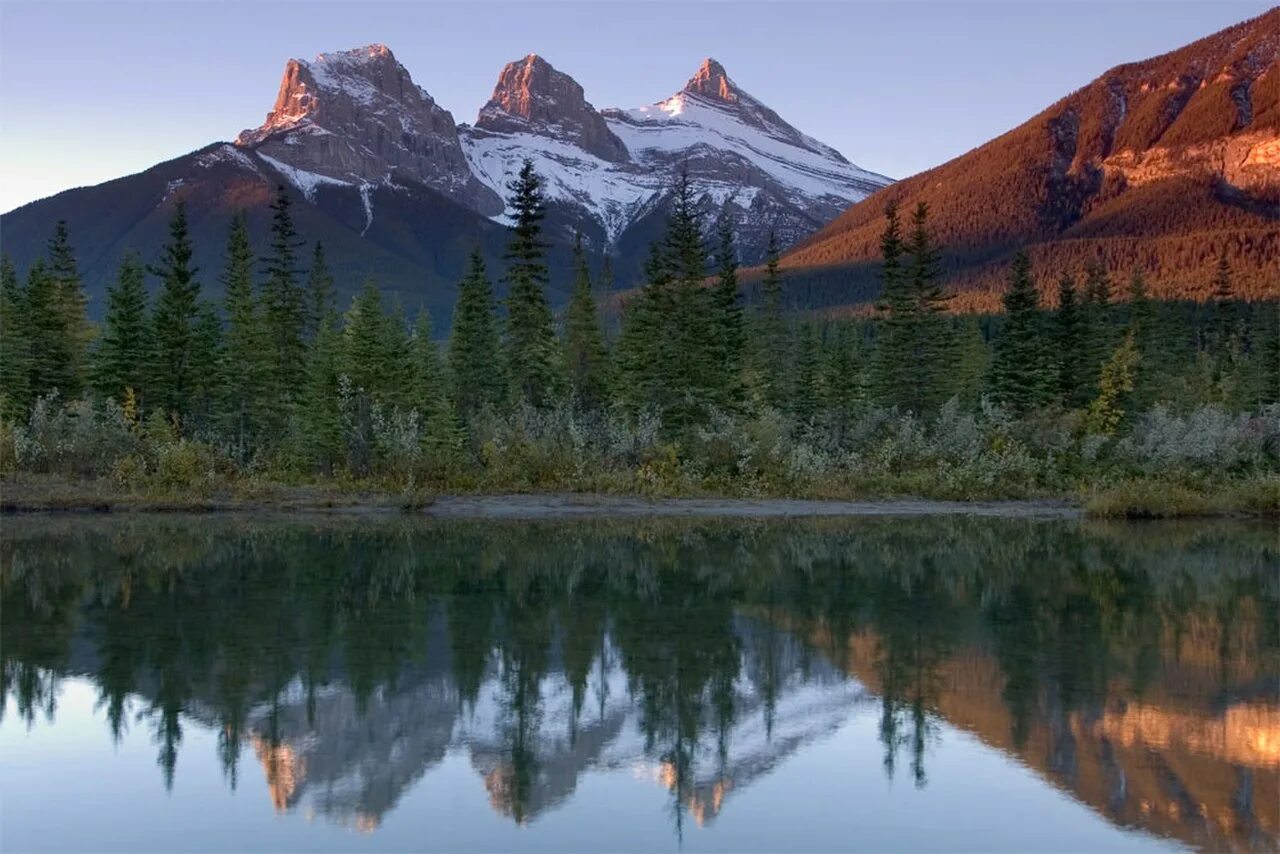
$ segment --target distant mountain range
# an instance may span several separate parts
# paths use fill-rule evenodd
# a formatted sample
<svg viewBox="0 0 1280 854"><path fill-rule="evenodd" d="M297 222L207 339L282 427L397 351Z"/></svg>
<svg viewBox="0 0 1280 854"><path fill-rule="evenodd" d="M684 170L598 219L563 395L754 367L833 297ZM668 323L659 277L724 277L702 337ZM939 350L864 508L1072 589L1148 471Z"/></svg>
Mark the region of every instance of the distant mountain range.
<svg viewBox="0 0 1280 854"><path fill-rule="evenodd" d="M268 206L277 185L285 184L295 196L299 233L322 241L348 294L369 275L413 306L422 301L445 321L465 257L477 242L496 263L502 256L505 187L528 157L546 181L554 266L565 267L565 248L579 231L598 260L611 254L621 284L628 284L664 221L664 203L679 171L686 168L708 216L731 215L740 223L740 250L746 262L761 260L771 229L785 246L815 231L850 205L889 183L889 179L853 165L834 149L800 132L734 83L720 64L708 58L683 88L668 99L635 110L595 110L577 82L534 54L507 65L473 126L456 124L382 44L287 63L274 106L260 127L126 178L58 194L7 213L0 222L5 248L23 268L36 257L57 219L67 218L91 295L99 297L127 249L156 252L177 198L186 199L205 286L214 292L227 225L236 211L246 210L257 239L265 240Z"/></svg>
<svg viewBox="0 0 1280 854"><path fill-rule="evenodd" d="M1053 288L1060 274L1078 273L1089 260L1101 258L1116 280L1142 269L1156 294L1198 298L1207 296L1220 251L1228 254L1239 293L1255 298L1280 296L1280 12L1279 8L1167 54L1114 68L1016 128L954 160L900 182L856 205L791 250L784 259L795 301L812 305L843 305L867 300L877 291L879 240L886 204L897 201L906 213L920 201L929 203L934 229L944 248L950 285L961 291L960 307L995 308L1012 252L1027 245L1043 288Z"/></svg>

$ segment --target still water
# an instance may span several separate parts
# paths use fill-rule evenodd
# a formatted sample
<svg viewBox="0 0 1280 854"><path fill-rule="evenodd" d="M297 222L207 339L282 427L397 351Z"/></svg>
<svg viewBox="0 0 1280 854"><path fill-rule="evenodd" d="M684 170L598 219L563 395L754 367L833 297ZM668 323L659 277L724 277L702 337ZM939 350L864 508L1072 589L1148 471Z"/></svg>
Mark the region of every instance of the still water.
<svg viewBox="0 0 1280 854"><path fill-rule="evenodd" d="M0 722L0 846L5 851L687 850L948 850L983 851L1278 850L1280 842L1280 554L1272 527L956 518L770 520L461 521L180 518L136 519L6 518L0 564L3 718Z"/></svg>

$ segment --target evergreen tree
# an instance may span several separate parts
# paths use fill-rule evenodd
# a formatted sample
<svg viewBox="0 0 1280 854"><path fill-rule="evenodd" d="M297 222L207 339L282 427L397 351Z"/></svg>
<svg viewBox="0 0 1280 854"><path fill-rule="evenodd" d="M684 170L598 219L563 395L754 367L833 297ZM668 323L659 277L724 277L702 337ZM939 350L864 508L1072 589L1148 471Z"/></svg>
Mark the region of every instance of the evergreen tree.
<svg viewBox="0 0 1280 854"><path fill-rule="evenodd" d="M1153 404L1158 383L1157 370L1163 361L1157 352L1160 342L1157 336L1155 308L1147 293L1145 280L1140 270L1134 270L1128 286L1129 309L1129 325L1128 334L1132 335L1139 357L1136 368L1134 397L1136 405L1144 408Z"/></svg>
<svg viewBox="0 0 1280 854"><path fill-rule="evenodd" d="M1224 247L1219 254L1218 262L1212 284L1211 297L1213 308L1213 329L1210 339L1210 349L1216 355L1222 356L1228 353L1231 347L1231 341L1237 330L1236 300L1229 261Z"/></svg>
<svg viewBox="0 0 1280 854"><path fill-rule="evenodd" d="M805 323L797 328L797 341L794 350L796 354L794 376L790 385L790 413L803 428L811 425L818 414L821 394L819 382L820 378L819 353L821 348L818 330L811 324Z"/></svg>
<svg viewBox="0 0 1280 854"><path fill-rule="evenodd" d="M415 383L419 373L412 344L407 318L398 294L393 302L390 313L384 316L383 330L387 367L382 389L378 394L379 401L407 411L416 405Z"/></svg>
<svg viewBox="0 0 1280 854"><path fill-rule="evenodd" d="M739 297L737 272L738 266L732 223L727 214L722 216L719 224L717 253L718 275L712 295L713 343L716 348L716 382L720 389L718 401L720 406L730 411L738 409L743 401L744 392L742 381L744 342L743 315ZM774 263L776 275L776 258Z"/></svg>
<svg viewBox="0 0 1280 854"><path fill-rule="evenodd" d="M1055 318L1056 333L1055 342L1058 365L1057 391L1064 405L1072 408L1082 406L1086 403L1091 382L1083 367L1086 357L1087 331L1084 326L1084 320L1078 300L1074 276L1066 275L1060 280L1058 290L1058 306Z"/></svg>
<svg viewBox="0 0 1280 854"><path fill-rule="evenodd" d="M911 258L906 270L909 283L910 310L905 330L910 340L910 357L902 367L906 381L902 387L906 409L915 412L925 412L937 407L945 396L947 370L950 366L951 352L950 329L943 316L948 298L940 284L939 254L928 233L928 205L920 201L912 215L912 232L905 248Z"/></svg>
<svg viewBox="0 0 1280 854"><path fill-rule="evenodd" d="M201 300L197 307L191 349L192 394L188 420L194 430L210 435L215 426L223 396L221 383L223 359L222 325L214 305L206 300Z"/></svg>
<svg viewBox="0 0 1280 854"><path fill-rule="evenodd" d="M452 401L462 415L469 418L484 407L497 407L504 400L505 382L500 360L501 354L492 292L481 253L477 247L471 254L468 272L460 286L454 310L447 360L450 377Z"/></svg>
<svg viewBox="0 0 1280 854"><path fill-rule="evenodd" d="M314 246L311 265L308 271L306 299L308 311L306 335L306 341L313 341L318 332L320 324L334 313L334 278L327 264L322 242L317 241Z"/></svg>
<svg viewBox="0 0 1280 854"><path fill-rule="evenodd" d="M220 367L223 394L219 409L220 418L238 458L246 459L261 430L272 402L268 397L269 338L255 293L253 278L254 257L250 242L246 218L241 214L233 219L230 229L222 279L225 294L226 332L222 363Z"/></svg>
<svg viewBox="0 0 1280 854"><path fill-rule="evenodd" d="M783 408L786 399L785 368L789 361L787 354L787 340L779 264L780 252L774 234L771 230L767 242L765 269L761 284L761 305L757 320L755 360L763 399L765 403L776 408Z"/></svg>
<svg viewBox="0 0 1280 854"><path fill-rule="evenodd" d="M339 398L339 382L342 345L342 337L336 312L331 310L318 327L308 355L306 380L301 398L300 413L301 438L306 460L322 474L330 474L341 460L343 435Z"/></svg>
<svg viewBox="0 0 1280 854"><path fill-rule="evenodd" d="M370 278L353 300L344 322L341 373L349 379L355 392L364 395L370 403L381 400L395 373L393 363L394 354L388 346L392 338L387 329L393 324L384 312L380 291Z"/></svg>
<svg viewBox="0 0 1280 854"><path fill-rule="evenodd" d="M865 375L861 345L861 327L853 323L841 323L831 329L829 343L823 350L824 360L821 373L821 403L829 424L836 432L835 438L839 441L844 430L853 420L866 400Z"/></svg>
<svg viewBox="0 0 1280 854"><path fill-rule="evenodd" d="M410 371L407 384L409 391L409 406L421 413L424 420L429 417L433 407L441 400L446 393L443 368L438 348L431 335L432 323L429 312L424 308L418 313L408 349L411 355Z"/></svg>
<svg viewBox="0 0 1280 854"><path fill-rule="evenodd" d="M669 343L661 329L662 306L666 301L670 283L670 275L661 243L655 241L651 246L645 266L645 282L642 288L624 304L616 358L619 380L616 386L618 399L626 413L636 417L644 409L657 406L661 384L661 358Z"/></svg>
<svg viewBox="0 0 1280 854"><path fill-rule="evenodd" d="M63 378L59 389L68 400L78 394L86 376L86 355L92 332L86 313L87 299L70 242L67 221L59 220L48 246L46 272L51 281L59 324L61 338L59 360L66 360L59 372Z"/></svg>
<svg viewBox="0 0 1280 854"><path fill-rule="evenodd" d="M24 293L10 258L6 255L0 258L0 416L10 421L23 419L31 403L31 381L32 359L28 313Z"/></svg>
<svg viewBox="0 0 1280 854"><path fill-rule="evenodd" d="M103 330L94 361L94 386L102 396L121 402L130 390L135 399L143 398L149 362L150 347L144 265L136 254L131 252L125 256L113 285L108 288L107 309Z"/></svg>
<svg viewBox="0 0 1280 854"><path fill-rule="evenodd" d="M1084 359L1084 370L1091 379L1092 391L1096 392L1096 384L1102 364L1109 358L1116 343L1111 323L1111 284L1101 259L1095 259L1086 265L1084 286L1083 315L1087 338Z"/></svg>
<svg viewBox="0 0 1280 854"><path fill-rule="evenodd" d="M663 240L665 255L672 275L665 299L660 304L663 313L659 321L670 346L670 356L661 360L663 400L660 407L664 425L672 432L679 433L703 420L718 391L711 314L711 296L704 284L707 272L707 259L702 237L701 218L687 173L682 170L674 191L671 212Z"/></svg>
<svg viewBox="0 0 1280 854"><path fill-rule="evenodd" d="M267 378L272 426L277 429L286 421L303 379L305 347L304 338L310 312L303 288L299 285L296 252L302 245L293 226L290 198L284 186L280 185L272 206L271 242L264 266L265 280L263 294L264 320L268 338Z"/></svg>
<svg viewBox="0 0 1280 854"><path fill-rule="evenodd" d="M180 421L187 414L197 379L194 374L193 353L200 287L192 261L193 252L187 222L185 203L179 199L169 227L169 241L163 249L160 263L150 271L162 280L153 315L151 367L147 385L149 405Z"/></svg>
<svg viewBox="0 0 1280 854"><path fill-rule="evenodd" d="M896 202L889 202L885 209L885 226L881 236L881 296L877 306L882 318L877 330L872 379L873 393L878 400L889 405L908 406L910 402L905 375L912 352L918 318L918 302L913 298L911 283L905 261L906 245L902 237L901 222Z"/></svg>
<svg viewBox="0 0 1280 854"><path fill-rule="evenodd" d="M516 180L509 184L508 207L514 211L514 224L506 255L508 291L507 306L507 363L516 397L537 407L548 403L558 387L556 348L551 312L544 291L548 278L544 257L546 249L541 237L541 222L546 213L541 179L534 170L532 161L526 159Z"/></svg>
<svg viewBox="0 0 1280 854"><path fill-rule="evenodd" d="M567 374L575 400L588 409L600 407L606 399L606 386L607 354L586 258L579 233L574 248L575 284L566 314L565 342L565 355Z"/></svg>
<svg viewBox="0 0 1280 854"><path fill-rule="evenodd" d="M37 258L28 271L23 303L26 315L25 329L30 352L28 392L32 400L44 397L55 391L70 388L70 359L66 349L67 340L63 323L64 317L60 309L58 291L54 279L48 275L44 259Z"/></svg>
<svg viewBox="0 0 1280 854"><path fill-rule="evenodd" d="M1029 259L1025 252L1019 252L1014 258L1009 288L1003 299L1005 314L1004 328L996 343L993 368L993 392L997 400L1017 414L1024 414L1044 403L1051 389L1052 377L1048 366L1039 308L1039 295L1031 275Z"/></svg>

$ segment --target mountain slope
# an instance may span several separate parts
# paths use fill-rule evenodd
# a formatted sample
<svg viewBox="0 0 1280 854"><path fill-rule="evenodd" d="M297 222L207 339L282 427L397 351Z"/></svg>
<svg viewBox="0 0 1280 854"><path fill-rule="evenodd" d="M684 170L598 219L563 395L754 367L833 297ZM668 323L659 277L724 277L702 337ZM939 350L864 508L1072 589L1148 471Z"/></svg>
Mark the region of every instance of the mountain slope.
<svg viewBox="0 0 1280 854"><path fill-rule="evenodd" d="M1028 243L1043 288L1050 288L1060 274L1078 271L1089 260L1100 256L1115 278L1142 268L1157 294L1203 297L1220 253L1225 247L1241 292L1252 297L1280 294L1280 31L1280 8L1160 57L1117 67L1009 132L952 161L898 183L853 207L788 253L784 261L796 280L831 302L857 302L876 291L878 241L886 205L892 200L908 211L922 200L930 205L934 230L945 251L950 284L961 291L960 306L992 308L1011 251Z"/></svg>

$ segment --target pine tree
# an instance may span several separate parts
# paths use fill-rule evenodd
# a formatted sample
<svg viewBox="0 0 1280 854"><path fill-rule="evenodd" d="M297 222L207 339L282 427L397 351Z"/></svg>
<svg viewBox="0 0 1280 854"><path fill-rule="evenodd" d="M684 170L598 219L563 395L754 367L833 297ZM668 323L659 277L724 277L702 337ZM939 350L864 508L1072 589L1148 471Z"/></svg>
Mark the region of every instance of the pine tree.
<svg viewBox="0 0 1280 854"><path fill-rule="evenodd" d="M661 242L651 243L645 266L645 285L623 305L621 331L618 343L616 361L618 372L617 397L625 412L635 417L645 409L657 406L662 381L661 360L669 342L662 330L661 320L670 285L670 274Z"/></svg>
<svg viewBox="0 0 1280 854"><path fill-rule="evenodd" d="M1020 251L1014 258L1009 287L1003 299L1005 314L1004 328L996 343L993 370L993 393L997 399L1015 413L1024 414L1044 403L1051 390L1052 380L1039 310L1039 296L1031 274L1029 257Z"/></svg>
<svg viewBox="0 0 1280 854"><path fill-rule="evenodd" d="M358 394L363 394L370 403L381 400L395 372L392 362L394 355L389 349L388 327L392 324L384 311L380 291L370 278L354 299L346 317L343 329L343 343L341 365L341 373L347 377Z"/></svg>
<svg viewBox="0 0 1280 854"><path fill-rule="evenodd" d="M48 274L44 260L38 258L29 269L24 293L25 323L30 354L28 392L32 400L44 397L55 391L70 388L70 362L66 347L67 341L56 283Z"/></svg>
<svg viewBox="0 0 1280 854"><path fill-rule="evenodd" d="M32 359L28 313L24 293L10 258L6 255L0 258L0 416L11 421L24 419L31 402L31 373Z"/></svg>
<svg viewBox="0 0 1280 854"><path fill-rule="evenodd" d="M743 314L739 297L737 272L738 266L732 223L726 213L719 222L717 255L718 275L712 294L713 343L716 347L716 382L720 389L718 403L722 408L732 411L741 407L744 395L742 380L744 343Z"/></svg>
<svg viewBox="0 0 1280 854"><path fill-rule="evenodd" d="M820 370L819 365L820 341L817 328L807 323L798 327L796 345L793 350L796 354L793 380L790 384L790 413L803 428L811 425L818 413L820 401Z"/></svg>
<svg viewBox="0 0 1280 854"><path fill-rule="evenodd" d="M1067 274L1060 280L1058 290L1058 306L1055 317L1055 343L1058 362L1058 395L1066 407L1079 407L1086 403L1091 380L1083 369L1083 364L1087 359L1087 333L1077 296L1075 279Z"/></svg>
<svg viewBox="0 0 1280 854"><path fill-rule="evenodd" d="M387 360L387 370L382 389L377 394L378 400L406 411L413 408L416 402L414 384L418 373L406 313L398 294L393 301L390 313L383 317L384 350Z"/></svg>
<svg viewBox="0 0 1280 854"><path fill-rule="evenodd" d="M707 272L707 259L702 237L701 218L687 172L682 171L677 180L663 244L672 277L664 300L660 303L662 328L670 343L670 355L658 363L663 374L664 398L660 407L664 425L670 431L677 433L703 421L718 392L711 315L711 296L704 284Z"/></svg>
<svg viewBox="0 0 1280 854"><path fill-rule="evenodd" d="M829 343L824 349L821 382L822 397L821 403L831 427L837 431L835 439L839 440L841 433L853 420L866 399L866 381L861 344L861 328L858 324L846 322L837 325L830 330Z"/></svg>
<svg viewBox="0 0 1280 854"><path fill-rule="evenodd" d="M1219 356L1224 356L1229 353L1233 336L1237 333L1237 322L1236 300L1229 261L1224 247L1219 254L1217 267L1212 283L1211 297L1213 306L1213 330L1209 349Z"/></svg>
<svg viewBox="0 0 1280 854"><path fill-rule="evenodd" d="M220 420L239 459L247 459L251 448L260 436L271 402L268 398L269 339L254 288L253 256L246 219L242 213L234 218L230 228L222 278L227 324L222 362L220 368L223 392L219 407Z"/></svg>
<svg viewBox="0 0 1280 854"><path fill-rule="evenodd" d="M951 352L950 329L943 316L948 298L940 284L939 254L928 233L928 205L920 201L912 215L912 232L905 248L911 259L906 269L911 306L905 331L910 341L910 356L902 367L906 381L902 389L905 394L903 402L909 411L923 413L940 405L945 394L945 375L949 367Z"/></svg>
<svg viewBox="0 0 1280 854"><path fill-rule="evenodd" d="M188 419L193 429L207 436L215 429L219 407L223 398L221 382L223 359L222 325L215 306L207 300L201 300L197 307L192 339L191 368L193 382L191 402Z"/></svg>
<svg viewBox="0 0 1280 854"><path fill-rule="evenodd" d="M575 280L573 292L566 312L565 345L566 370L574 400L589 410L604 405L606 397L607 354L586 258L579 233L575 242L574 251Z"/></svg>
<svg viewBox="0 0 1280 854"><path fill-rule="evenodd" d="M909 272L905 264L906 246L902 237L901 222L896 202L889 202L885 209L885 226L881 236L881 269L882 291L877 306L883 317L877 331L873 364L872 389L877 400L888 405L909 406L906 373L911 356L918 316L918 303L913 297Z"/></svg>
<svg viewBox="0 0 1280 854"><path fill-rule="evenodd" d="M765 269L761 284L761 305L757 319L755 360L764 403L776 408L782 408L786 399L785 368L788 363L787 342L779 264L780 252L774 234L771 230L767 241Z"/></svg>
<svg viewBox="0 0 1280 854"><path fill-rule="evenodd" d="M508 207L514 211L514 224L506 255L508 291L507 306L507 363L514 392L517 398L535 406L548 404L558 388L556 349L551 313L544 291L549 276L544 262L546 247L541 238L541 222L546 213L541 179L534 170L532 161L525 160L517 179L509 184Z"/></svg>
<svg viewBox="0 0 1280 854"><path fill-rule="evenodd" d="M192 361L200 286L196 278L197 269L191 264L193 252L187 222L185 203L179 199L169 227L170 240L163 249L160 264L151 268L152 274L161 278L161 284L153 314L151 368L147 383L148 405L180 420L187 414L196 382Z"/></svg>
<svg viewBox="0 0 1280 854"><path fill-rule="evenodd" d="M499 406L505 397L505 380L501 365L501 353L492 291L480 252L477 247L471 254L468 273L460 285L454 311L447 358L452 400L464 418L470 418L483 408Z"/></svg>
<svg viewBox="0 0 1280 854"><path fill-rule="evenodd" d="M1083 313L1087 339L1084 360L1084 370L1091 379L1091 391L1096 393L1096 384L1102 364L1110 357L1116 342L1111 323L1111 286L1105 267L1099 258L1086 265L1084 286Z"/></svg>
<svg viewBox="0 0 1280 854"><path fill-rule="evenodd" d="M322 474L330 474L342 458L342 423L339 400L339 383L342 342L336 311L331 310L320 323L308 354L307 373L300 404L300 423L302 443L307 461Z"/></svg>
<svg viewBox="0 0 1280 854"><path fill-rule="evenodd" d="M314 246L311 265L308 271L306 300L308 309L306 335L306 341L313 341L318 332L320 324L334 312L334 279L326 261L323 244L318 240Z"/></svg>
<svg viewBox="0 0 1280 854"><path fill-rule="evenodd" d="M410 373L407 385L409 389L409 406L422 414L424 420L428 417L432 409L447 391L439 349L432 336L432 321L429 313L424 307L418 313L409 343L411 358Z"/></svg>
<svg viewBox="0 0 1280 854"><path fill-rule="evenodd" d="M299 285L296 252L302 245L293 226L290 198L284 186L280 185L272 206L271 242L264 267L265 278L263 298L265 329L268 333L267 377L272 427L277 429L286 422L303 378L305 349L304 336L310 312L303 288Z"/></svg>
<svg viewBox="0 0 1280 854"><path fill-rule="evenodd" d="M150 352L149 320L147 315L148 301L145 283L145 268L136 254L131 252L125 256L113 285L108 288L105 322L94 360L93 378L95 387L101 396L121 402L130 390L135 400L144 399Z"/></svg>
<svg viewBox="0 0 1280 854"><path fill-rule="evenodd" d="M60 358L66 360L60 371L63 379L58 389L68 398L78 395L86 375L86 355L92 332L86 313L87 299L70 242L67 221L61 220L56 223L54 235L49 242L46 271L54 291L62 338Z"/></svg>
<svg viewBox="0 0 1280 854"><path fill-rule="evenodd" d="M1155 308L1147 293L1145 280L1140 270L1134 270L1128 288L1129 329L1128 334L1132 335L1139 357L1135 377L1134 403L1141 408L1149 407L1154 401L1158 383L1157 370L1163 362L1158 351L1160 342L1157 336Z"/></svg>

